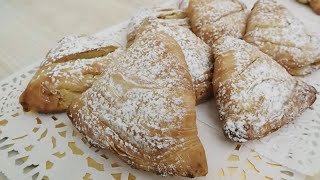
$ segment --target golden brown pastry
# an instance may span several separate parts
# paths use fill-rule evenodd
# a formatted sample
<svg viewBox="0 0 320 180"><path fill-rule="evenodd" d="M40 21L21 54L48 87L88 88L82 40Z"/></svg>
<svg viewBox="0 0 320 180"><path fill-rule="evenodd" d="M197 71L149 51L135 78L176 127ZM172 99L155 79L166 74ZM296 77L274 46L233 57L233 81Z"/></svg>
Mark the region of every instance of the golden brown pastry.
<svg viewBox="0 0 320 180"><path fill-rule="evenodd" d="M93 82L99 77L104 70L105 66L109 65L112 59L106 55L119 47L119 46L114 43L99 38L86 36L69 36L59 41L58 46L50 51L39 69L29 83L26 89L20 97L20 102L25 111L34 111L42 113L56 113L65 111L72 101L75 98L92 86Z"/></svg>
<svg viewBox="0 0 320 180"><path fill-rule="evenodd" d="M316 14L320 15L320 0L310 0L310 2L309 2L311 7L314 11Z"/></svg>
<svg viewBox="0 0 320 180"><path fill-rule="evenodd" d="M299 2L305 4L309 4L316 14L320 15L320 0L296 0Z"/></svg>
<svg viewBox="0 0 320 180"><path fill-rule="evenodd" d="M259 50L258 48L251 45L242 40L227 36L218 40L213 47L215 58L213 81L214 93L217 101L220 117L223 122L223 129L227 137L233 141L244 142L248 140L259 139L276 130L293 120L301 113L311 106L316 101L316 90L312 87L292 76L279 64L270 57Z"/></svg>
<svg viewBox="0 0 320 180"><path fill-rule="evenodd" d="M285 68L292 75L305 75L310 73L315 70L320 68L320 38L309 32L301 21L290 13L287 8L273 0L259 0L255 5L249 17L247 27L247 31L244 39L248 42L258 47L263 52L269 55Z"/></svg>
<svg viewBox="0 0 320 180"><path fill-rule="evenodd" d="M143 24L146 19L152 19L156 20L160 22L164 22L169 26L183 26L189 28L190 28L189 24L189 20L186 18L186 14L183 10L177 9L179 8L172 6L168 6L170 7L164 7L144 8L140 9L131 19L128 26L128 32L127 36L128 46L129 47L134 40L137 34L136 34Z"/></svg>
<svg viewBox="0 0 320 180"><path fill-rule="evenodd" d="M187 16L189 17L191 26L194 33L203 40L210 46L219 38L226 35L233 36L238 38L242 38L245 32L245 30L248 13L246 6L237 0L190 0L188 9L187 10Z"/></svg>
<svg viewBox="0 0 320 180"><path fill-rule="evenodd" d="M304 4L308 4L309 2L309 0L296 0L299 2Z"/></svg>
<svg viewBox="0 0 320 180"><path fill-rule="evenodd" d="M181 49L174 39L163 33L147 33L138 37L132 46L119 57L118 63L108 66L104 75L87 91L71 105L68 111L68 115L75 127L88 139L90 143L102 149L109 149L125 162L135 168L156 173L164 176L168 175L194 177L207 175L207 166L205 152L197 134L195 107L195 97L192 88L192 81Z"/></svg>
<svg viewBox="0 0 320 180"><path fill-rule="evenodd" d="M159 21L156 19L147 19L141 27L136 34L143 34L149 32L161 32L166 33L175 39L182 49L187 64L192 78L194 92L195 90L197 104L200 104L205 101L209 99L212 94L212 77L213 59L210 47L200 39L189 29L185 27L179 26L172 26L165 22ZM131 42L127 43L131 45Z"/></svg>

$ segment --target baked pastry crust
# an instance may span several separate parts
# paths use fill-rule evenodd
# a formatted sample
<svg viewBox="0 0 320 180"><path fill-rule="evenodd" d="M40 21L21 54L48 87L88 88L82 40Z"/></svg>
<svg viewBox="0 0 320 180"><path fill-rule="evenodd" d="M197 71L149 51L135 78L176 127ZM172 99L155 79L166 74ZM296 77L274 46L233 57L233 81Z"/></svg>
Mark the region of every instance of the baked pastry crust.
<svg viewBox="0 0 320 180"><path fill-rule="evenodd" d="M189 20L186 18L186 14L184 10L178 9L178 7L170 6L168 7L161 7L147 8L143 8L139 9L136 13L131 19L128 26L128 31L127 35L128 47L131 45L137 35L138 30L139 30L145 21L147 19L151 19L156 20L156 21L165 23L169 26L183 26L189 28L190 28L189 24Z"/></svg>
<svg viewBox="0 0 320 180"><path fill-rule="evenodd" d="M192 78L193 86L194 91L196 96L196 103L200 104L210 98L212 94L212 78L213 58L212 53L210 47L194 34L193 34L191 30L185 27L181 26L172 26L165 22L160 21L157 19L147 19L143 24L136 34L142 34L150 32L162 32L167 34L177 41L181 48L184 54L185 58L187 64ZM131 42L128 43L131 44Z"/></svg>
<svg viewBox="0 0 320 180"><path fill-rule="evenodd" d="M296 0L299 2L305 4L309 4L309 6L313 9L316 14L320 15L320 0Z"/></svg>
<svg viewBox="0 0 320 180"><path fill-rule="evenodd" d="M215 61L213 81L214 93L217 101L220 117L224 124L223 128L227 137L233 141L244 142L248 140L259 139L276 130L293 120L301 113L311 106L316 101L316 89L292 76L280 65L269 56L261 52L258 48L251 45L242 40L231 37L225 37L220 39L214 44L213 49L215 56Z"/></svg>
<svg viewBox="0 0 320 180"><path fill-rule="evenodd" d="M104 75L87 91L78 99L73 102L68 111L68 115L75 127L96 146L102 149L109 149L125 162L135 168L160 174L164 176L169 175L193 177L207 175L207 166L205 152L197 134L195 107L195 98L192 88L192 81L181 49L174 39L163 33L147 33L138 37L132 46L119 57L119 62L107 67Z"/></svg>
<svg viewBox="0 0 320 180"><path fill-rule="evenodd" d="M248 13L246 6L242 3L237 0L190 0L188 9L187 10L187 16L189 17L191 26L194 33L204 41L211 47L215 41L221 37L226 35L233 36L238 38L242 38L245 32L245 30Z"/></svg>
<svg viewBox="0 0 320 180"><path fill-rule="evenodd" d="M107 65L112 62L112 58L105 56L108 54L116 50L119 46L114 43L94 37L82 36L78 36L76 35L63 38L54 49L49 52L46 59L31 80L25 90L20 97L20 103L25 111L34 111L42 113L55 113L64 112L70 104L74 98L78 97L83 92L90 88L95 80L101 75Z"/></svg>
<svg viewBox="0 0 320 180"><path fill-rule="evenodd" d="M310 0L310 2L309 2L311 7L314 11L316 14L320 15L320 0Z"/></svg>
<svg viewBox="0 0 320 180"><path fill-rule="evenodd" d="M303 23L289 12L287 8L273 0L259 0L254 6L249 17L247 27L247 31L244 39L248 42L258 47L263 52L269 55L285 68L292 75L305 75L310 73L315 70L320 68L320 38L313 34L312 34L305 28Z"/></svg>

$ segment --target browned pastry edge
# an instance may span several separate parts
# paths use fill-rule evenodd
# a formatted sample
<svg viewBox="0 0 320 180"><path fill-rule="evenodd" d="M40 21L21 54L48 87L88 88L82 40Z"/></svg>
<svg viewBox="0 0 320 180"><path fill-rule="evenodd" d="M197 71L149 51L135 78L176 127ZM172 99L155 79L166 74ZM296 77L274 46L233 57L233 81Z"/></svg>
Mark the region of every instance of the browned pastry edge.
<svg viewBox="0 0 320 180"><path fill-rule="evenodd" d="M118 157L124 162L131 166L130 167L134 169L141 170L141 167L133 163L128 163L132 161L123 153L118 149L114 148L104 148L100 146L100 145L96 143L85 134L81 131L80 132L82 135L86 140L89 145L93 147L98 149L110 151L115 154L119 154L119 156ZM196 174L199 175L204 176L208 173L208 169L204 167L203 168L201 164L197 164L196 167L190 168L196 170L193 172L189 172L189 173L184 175L184 176L189 178L193 178L197 177ZM192 146L194 149L202 149L202 151L191 151L194 153L188 155L190 156L190 160L202 159L206 157L205 153L202 147L200 148L196 146ZM144 169L142 169L142 171L155 173L156 174L164 177L169 176L179 176L181 173L172 169L172 171L168 173L167 171L148 171ZM68 111L67 114L71 121L74 126L76 126L77 122L73 120L78 118L76 117L72 117L75 115L71 115ZM198 146L200 146L198 142L194 144L198 144ZM196 171L199 170L199 169L204 171ZM118 142L113 142L116 143Z"/></svg>
<svg viewBox="0 0 320 180"><path fill-rule="evenodd" d="M320 15L320 0L310 0L310 2L309 2L311 7L316 14Z"/></svg>
<svg viewBox="0 0 320 180"><path fill-rule="evenodd" d="M52 65L41 67L36 73L24 91L20 96L19 101L22 106L24 111L28 112L29 111L33 111L46 114L51 113L59 113L64 112L69 105L73 99L77 98L85 91L90 87L86 85L81 85L81 83L74 87L66 86L63 89L59 88L56 89L51 87L54 83L49 76L36 79L36 77L40 76L43 70L46 70L50 68L54 68L57 64L52 64ZM99 77L103 71L103 67L97 63L95 63L91 66L94 70L90 71L83 72L84 76L91 79L95 79ZM55 90L56 92L54 95L51 90Z"/></svg>
<svg viewBox="0 0 320 180"><path fill-rule="evenodd" d="M60 63L72 61L80 59L89 59L93 58L102 57L107 55L110 53L114 52L114 51L119 48L114 46L109 46L107 47L102 47L98 49L92 50L87 51L79 53L67 55L57 59L54 59L48 58L48 55L52 52L50 51L48 52L46 56L46 61L40 66L42 67L48 64L49 63Z"/></svg>
<svg viewBox="0 0 320 180"><path fill-rule="evenodd" d="M254 136L253 129L252 125L247 124L243 127L247 132L247 134L242 134L246 137L238 136L242 133L233 132L224 127L224 135L230 139L239 139L254 140L262 138L273 132L277 131L279 129L283 126L289 123L297 117L293 116L290 116L291 112L294 112L299 107L292 107L287 109L284 113L285 115L280 119L276 121L271 120L272 123L267 123L263 126L262 126L260 136ZM297 83L296 87L299 86L306 87L302 89L296 89L294 93L302 96L297 96L290 99L289 100L287 104L291 103L292 104L296 104L300 102L306 103L305 106L300 109L299 114L303 113L303 112L311 106L316 101L317 97L316 98L317 91L314 87L309 85L302 81L298 80L297 79ZM298 91L300 92L295 92Z"/></svg>
<svg viewBox="0 0 320 180"><path fill-rule="evenodd" d="M212 83L212 77L205 81L201 82L200 82L195 85L195 90L194 88L196 99L196 105L202 104L203 103L209 100L213 95L213 93L212 88L213 90Z"/></svg>

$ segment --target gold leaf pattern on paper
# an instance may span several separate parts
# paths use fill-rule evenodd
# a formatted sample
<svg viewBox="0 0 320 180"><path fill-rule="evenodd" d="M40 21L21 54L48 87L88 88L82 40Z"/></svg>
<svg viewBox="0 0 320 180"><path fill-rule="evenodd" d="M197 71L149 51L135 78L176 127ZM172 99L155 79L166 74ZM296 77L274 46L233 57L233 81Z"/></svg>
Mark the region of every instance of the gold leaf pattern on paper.
<svg viewBox="0 0 320 180"><path fill-rule="evenodd" d="M128 179L129 180L136 180L136 177L130 173L129 172Z"/></svg>
<svg viewBox="0 0 320 180"><path fill-rule="evenodd" d="M290 171L282 171L280 172L288 176L293 177L294 175L294 173Z"/></svg>
<svg viewBox="0 0 320 180"><path fill-rule="evenodd" d="M218 175L220 178L225 176L224 170L222 168L218 171Z"/></svg>
<svg viewBox="0 0 320 180"><path fill-rule="evenodd" d="M4 119L5 120L1 120L0 122L0 126L6 126L8 122L8 121Z"/></svg>
<svg viewBox="0 0 320 180"><path fill-rule="evenodd" d="M240 179L242 180L246 180L246 175L245 171L242 171L240 175Z"/></svg>
<svg viewBox="0 0 320 180"><path fill-rule="evenodd" d="M56 125L55 124L55 128L61 128L67 126L63 123L60 123Z"/></svg>
<svg viewBox="0 0 320 180"><path fill-rule="evenodd" d="M39 141L46 137L48 130L46 129L41 135L39 139L37 140Z"/></svg>
<svg viewBox="0 0 320 180"><path fill-rule="evenodd" d="M26 135L22 136L16 138L11 139L13 140L17 140L22 139L28 136Z"/></svg>
<svg viewBox="0 0 320 180"><path fill-rule="evenodd" d="M15 160L15 164L17 165L21 165L27 161L29 157L30 156L25 156L20 158L19 158Z"/></svg>
<svg viewBox="0 0 320 180"><path fill-rule="evenodd" d="M35 127L35 129L34 127L32 131L35 133L40 129L38 128Z"/></svg>
<svg viewBox="0 0 320 180"><path fill-rule="evenodd" d="M26 174L28 173L39 166L40 165L36 165L32 164L32 165L27 166L23 169L23 173Z"/></svg>
<svg viewBox="0 0 320 180"><path fill-rule="evenodd" d="M34 146L32 145L30 145L26 147L25 148L26 151L31 151L32 150Z"/></svg>
<svg viewBox="0 0 320 180"><path fill-rule="evenodd" d="M112 163L111 166L113 168L120 167L120 165L116 163Z"/></svg>
<svg viewBox="0 0 320 180"><path fill-rule="evenodd" d="M119 173L114 173L112 174L111 174L115 180L121 180L121 175L123 174Z"/></svg>
<svg viewBox="0 0 320 180"><path fill-rule="evenodd" d="M52 136L51 139L52 145L52 149L53 149L57 146L56 143L56 138Z"/></svg>
<svg viewBox="0 0 320 180"><path fill-rule="evenodd" d="M88 167L91 167L99 171L104 171L104 167L103 164L101 164L97 162L93 159L91 157L87 157L87 163Z"/></svg>
<svg viewBox="0 0 320 180"><path fill-rule="evenodd" d="M267 162L268 165L273 166L282 166L280 164Z"/></svg>
<svg viewBox="0 0 320 180"><path fill-rule="evenodd" d="M83 177L83 180L94 180L90 178L91 174L90 173L86 173Z"/></svg>
<svg viewBox="0 0 320 180"><path fill-rule="evenodd" d="M66 136L66 131L61 131L63 132L59 132L59 134L60 136L65 138Z"/></svg>
<svg viewBox="0 0 320 180"><path fill-rule="evenodd" d="M78 155L82 155L85 153L78 147L77 146L75 143L76 142L68 142L68 146L71 150L73 154Z"/></svg>
<svg viewBox="0 0 320 180"><path fill-rule="evenodd" d="M230 175L233 175L237 172L238 168L239 167L228 167L227 169Z"/></svg>
<svg viewBox="0 0 320 180"><path fill-rule="evenodd" d="M55 156L59 158L61 158L65 157L66 153L65 152L61 153L59 152L57 152L53 154Z"/></svg>
<svg viewBox="0 0 320 180"><path fill-rule="evenodd" d="M248 169L250 169L257 173L259 173L259 172L255 166L251 161L247 160L246 163L247 161L247 165Z"/></svg>
<svg viewBox="0 0 320 180"><path fill-rule="evenodd" d="M8 152L8 156L9 158L15 156L19 154L19 152L15 150L12 150Z"/></svg>
<svg viewBox="0 0 320 180"><path fill-rule="evenodd" d="M48 170L52 168L54 164L50 161L47 161L46 164L46 169Z"/></svg>
<svg viewBox="0 0 320 180"><path fill-rule="evenodd" d="M227 160L230 161L240 161L240 159L238 155L233 155L233 154L229 156Z"/></svg>
<svg viewBox="0 0 320 180"><path fill-rule="evenodd" d="M40 118L38 116L36 119L37 124L42 124L42 122Z"/></svg>
<svg viewBox="0 0 320 180"><path fill-rule="evenodd" d="M32 177L32 180L37 180L39 175L39 172L35 173Z"/></svg>
<svg viewBox="0 0 320 180"><path fill-rule="evenodd" d="M4 150L9 148L13 146L15 144L8 144L3 146L2 147L1 145L0 150Z"/></svg>
<svg viewBox="0 0 320 180"><path fill-rule="evenodd" d="M17 113L13 114L10 116L15 117L19 116L19 113Z"/></svg>

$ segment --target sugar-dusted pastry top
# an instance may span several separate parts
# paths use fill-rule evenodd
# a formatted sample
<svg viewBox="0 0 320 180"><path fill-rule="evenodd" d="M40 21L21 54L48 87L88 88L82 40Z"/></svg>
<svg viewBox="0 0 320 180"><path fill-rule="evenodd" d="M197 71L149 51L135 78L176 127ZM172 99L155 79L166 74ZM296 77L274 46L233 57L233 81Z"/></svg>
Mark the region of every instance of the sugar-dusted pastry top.
<svg viewBox="0 0 320 180"><path fill-rule="evenodd" d="M129 42L134 40L137 32L143 24L146 19L153 19L158 21L163 22L170 26L182 26L190 28L189 27L189 21L186 17L186 13L182 10L177 7L173 6L163 6L165 7L144 8L139 9L136 13L131 19L128 26L128 33L127 38Z"/></svg>
<svg viewBox="0 0 320 180"><path fill-rule="evenodd" d="M51 49L47 55L45 60L42 64L42 66L49 65L53 63L59 63L79 59L86 59L100 57L104 56L112 52L116 49L120 47L120 45L114 41L107 39L97 37L93 36L77 35L70 35L65 37L60 40L55 48Z"/></svg>
<svg viewBox="0 0 320 180"><path fill-rule="evenodd" d="M269 55L284 67L285 67L290 74L295 75L304 75L312 72L312 71L320 68L320 38L309 32L301 21L292 14L291 14L287 8L273 0L259 0L255 5L249 17L247 27L247 31L244 39L248 42L259 47L260 50Z"/></svg>
<svg viewBox="0 0 320 180"><path fill-rule="evenodd" d="M313 104L316 98L316 90L311 86L289 75L285 69L270 57L260 51L255 47L241 40L228 36L220 39L214 44L213 51L216 59L214 73L214 91L217 101L220 117L224 124L224 130L227 137L234 141L242 142L263 137L291 121L302 112Z"/></svg>
<svg viewBox="0 0 320 180"><path fill-rule="evenodd" d="M184 54L186 62L189 68L190 72L192 78L194 83L201 82L206 79L208 79L209 73L210 75L213 65L213 59L211 56L211 51L209 46L203 42L203 41L193 34L191 30L185 27L179 26L173 27L164 22L160 22L152 20L150 21L147 20L139 31L139 33L154 32L162 32L167 34L177 41L181 48Z"/></svg>
<svg viewBox="0 0 320 180"><path fill-rule="evenodd" d="M49 52L46 59L42 64L39 69L29 83L26 89L20 97L20 102L25 111L34 111L42 113L52 113L63 112L69 106L73 99L81 95L81 93L91 87L93 83L103 72L105 67L111 63L113 58L106 55L114 51L118 48L117 43L113 43L110 41L88 36L69 36L59 41L58 46Z"/></svg>
<svg viewBox="0 0 320 180"><path fill-rule="evenodd" d="M195 91L197 104L198 104L208 99L211 94L212 90L212 84L211 86L212 79L212 75L213 59L210 47L199 38L193 34L191 30L185 27L179 26L173 27L164 22L159 21L152 19L147 19L137 33L138 34L142 34L148 32L162 32L167 34L174 38L180 46L184 54L185 58L187 64L192 78L194 91Z"/></svg>
<svg viewBox="0 0 320 180"><path fill-rule="evenodd" d="M104 76L94 83L93 87L87 91L71 105L68 111L68 115L77 129L89 139L92 144L104 149L110 149L123 160L135 168L153 172L164 176L169 175L185 176L192 177L205 175L207 171L207 165L204 151L197 134L195 110L195 98L192 89L192 81L181 49L174 39L164 33L146 33L137 38L127 51L118 57L117 63L107 67Z"/></svg>
<svg viewBox="0 0 320 180"><path fill-rule="evenodd" d="M215 41L221 37L226 35L233 36L241 39L245 32L245 29L248 12L244 4L237 0L190 0L188 9L187 10L187 14L190 20L191 26L194 33L211 46Z"/></svg>

